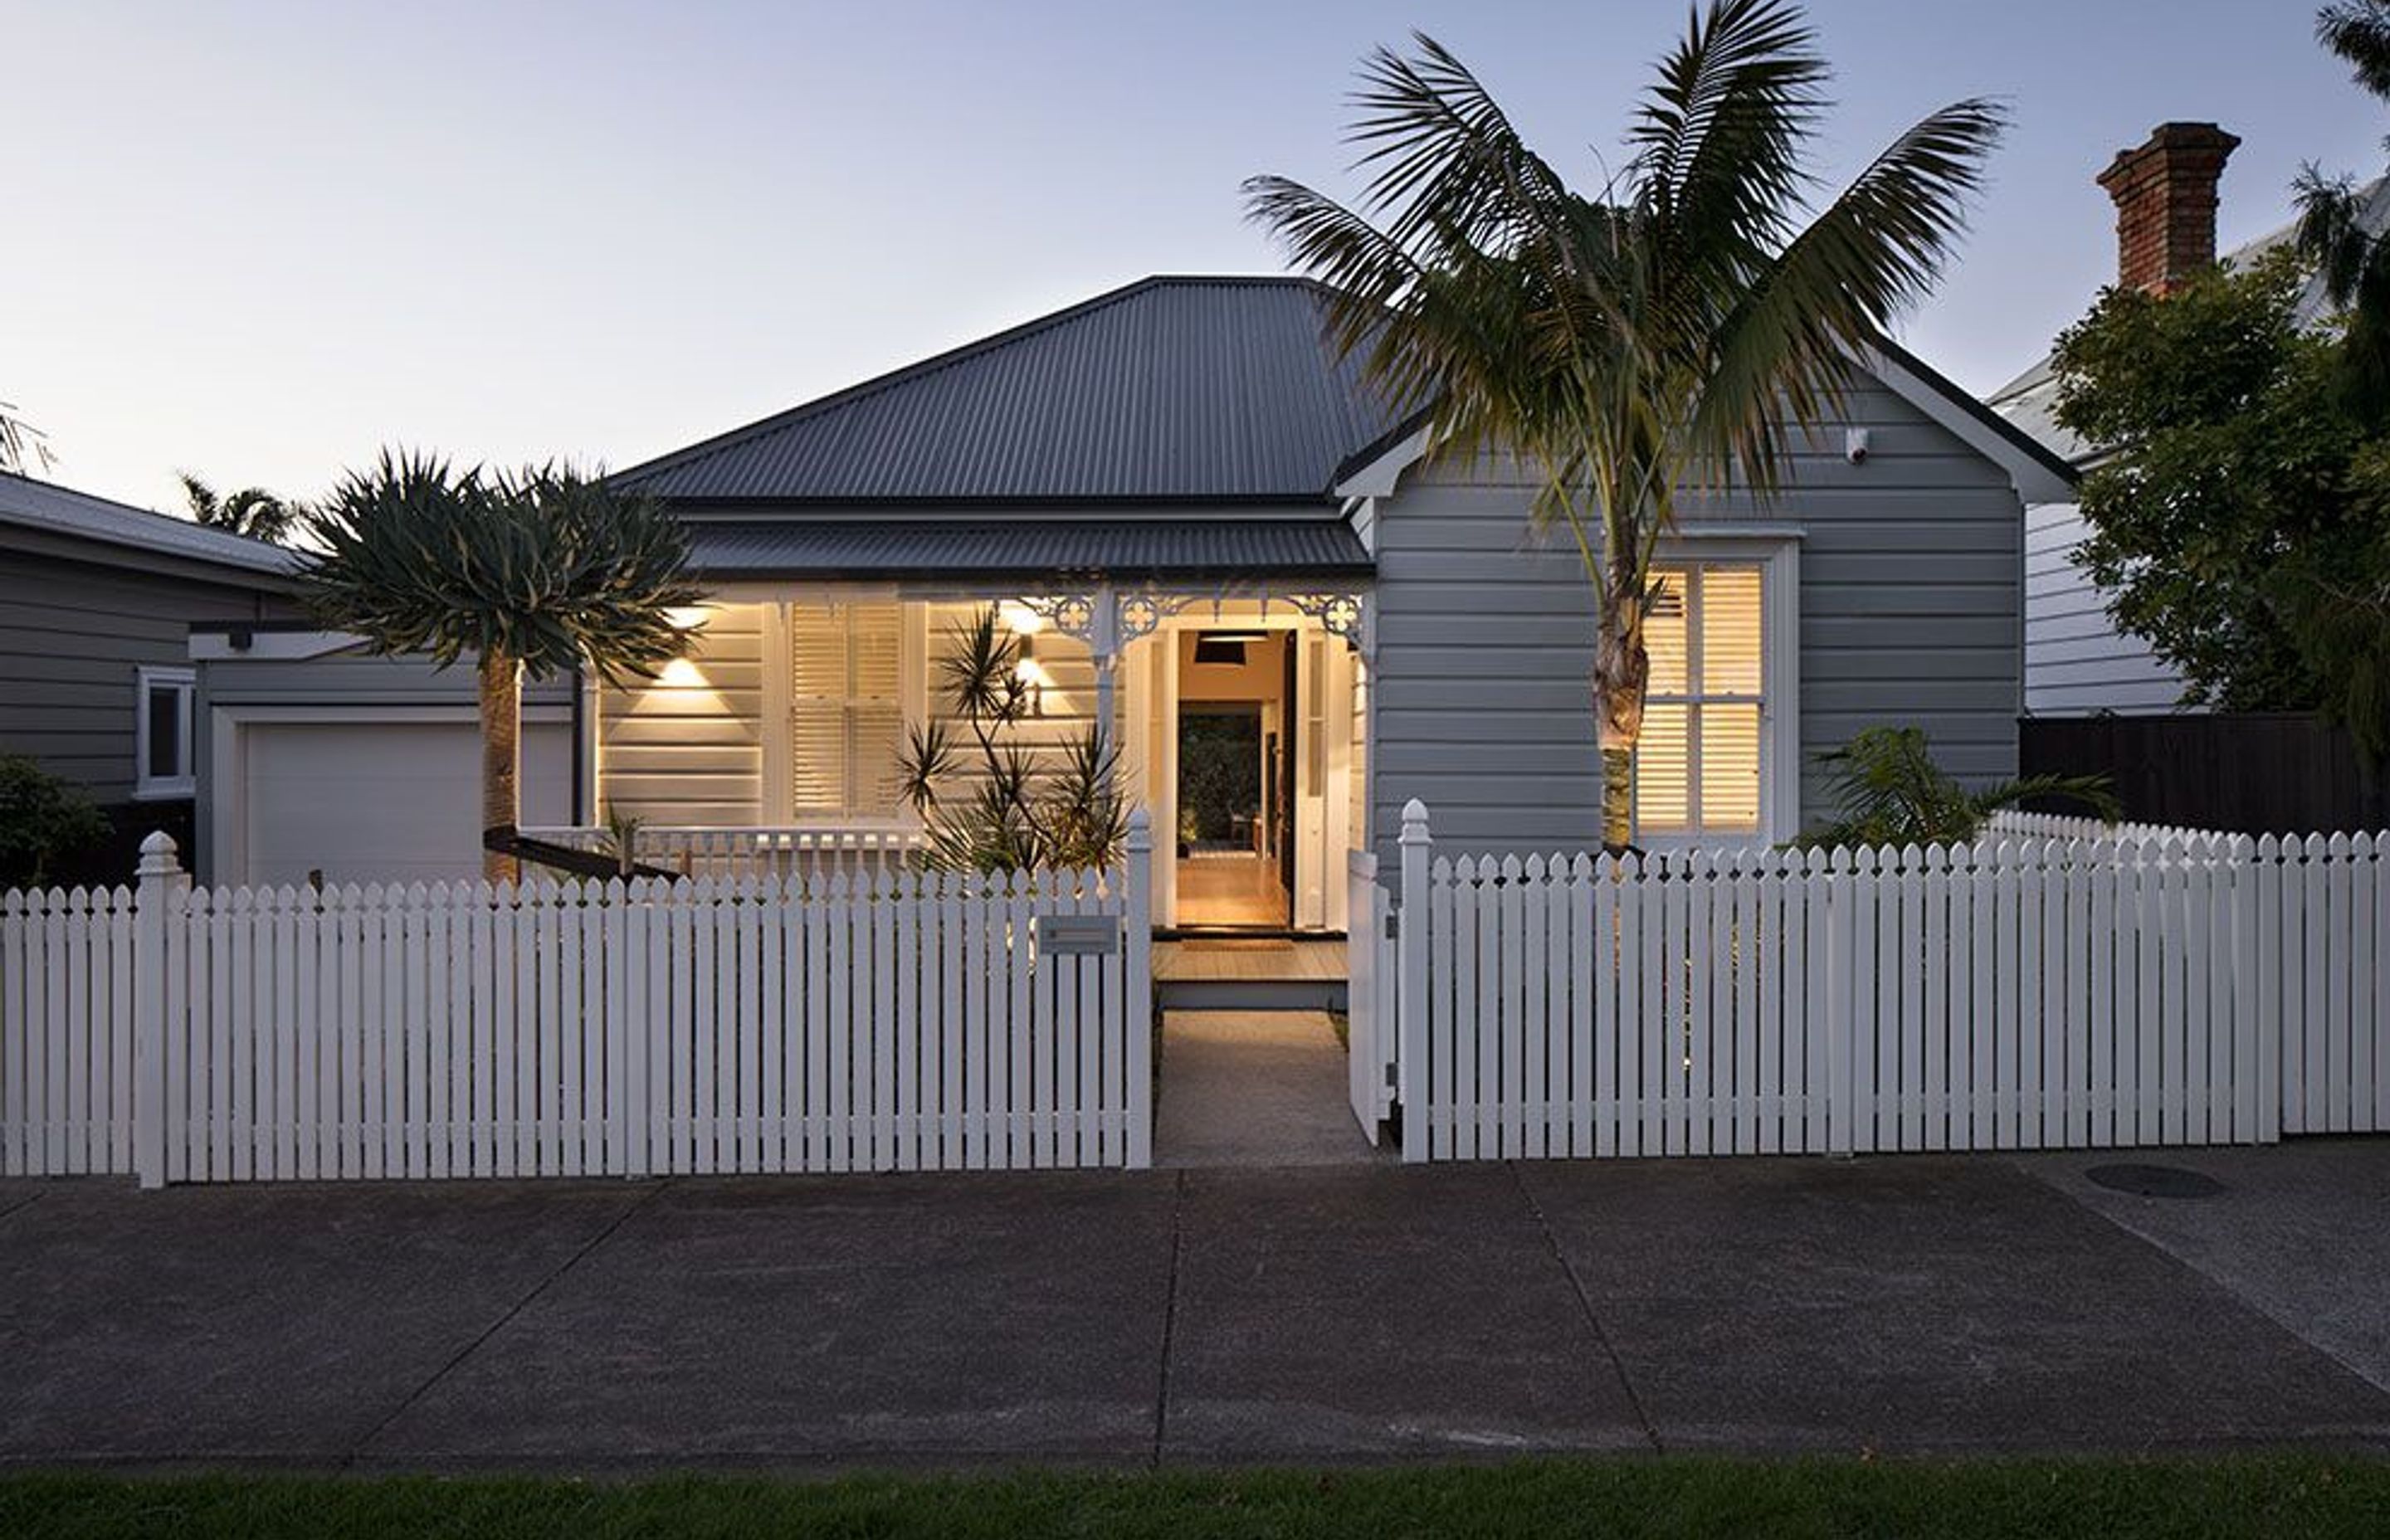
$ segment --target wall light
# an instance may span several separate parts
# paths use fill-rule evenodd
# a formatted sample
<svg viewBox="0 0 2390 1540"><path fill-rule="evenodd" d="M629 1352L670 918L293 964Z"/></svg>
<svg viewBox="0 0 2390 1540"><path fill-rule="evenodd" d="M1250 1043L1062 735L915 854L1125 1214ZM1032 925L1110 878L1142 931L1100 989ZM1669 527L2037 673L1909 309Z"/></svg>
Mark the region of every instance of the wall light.
<svg viewBox="0 0 2390 1540"><path fill-rule="evenodd" d="M1022 635L1014 676L1028 692L1032 716L1044 716L1044 690L1054 683L1049 673L1034 657L1034 633Z"/></svg>
<svg viewBox="0 0 2390 1540"><path fill-rule="evenodd" d="M676 687L705 687L709 682L694 661L684 657L669 661L661 672L658 681L662 686Z"/></svg>
<svg viewBox="0 0 2390 1540"><path fill-rule="evenodd" d="M1035 635L1044 630L1047 622L1045 617L1026 604L1016 600L1009 600L999 604L999 617L1005 625L1014 634L1024 637Z"/></svg>
<svg viewBox="0 0 2390 1540"><path fill-rule="evenodd" d="M701 630L712 618L712 608L707 606L674 607L666 610L665 616L668 624L679 631L691 632Z"/></svg>

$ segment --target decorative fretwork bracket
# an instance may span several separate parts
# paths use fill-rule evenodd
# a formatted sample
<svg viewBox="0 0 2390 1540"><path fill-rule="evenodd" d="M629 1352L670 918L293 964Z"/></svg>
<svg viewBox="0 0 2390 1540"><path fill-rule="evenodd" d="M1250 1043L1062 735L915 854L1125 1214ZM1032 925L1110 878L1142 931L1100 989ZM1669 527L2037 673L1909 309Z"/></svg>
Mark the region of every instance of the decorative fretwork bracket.
<svg viewBox="0 0 2390 1540"><path fill-rule="evenodd" d="M1349 593L1297 594L1284 597L1300 611L1317 620L1324 630L1343 639L1352 650L1366 659L1373 654L1373 641L1370 608L1361 594Z"/></svg>
<svg viewBox="0 0 2390 1540"><path fill-rule="evenodd" d="M1152 586L1123 594L1106 584L1088 591L1022 598L1021 602L1060 634L1086 644L1099 663L1109 663L1122 648L1154 632L1163 622L1193 602L1189 596L1163 593Z"/></svg>

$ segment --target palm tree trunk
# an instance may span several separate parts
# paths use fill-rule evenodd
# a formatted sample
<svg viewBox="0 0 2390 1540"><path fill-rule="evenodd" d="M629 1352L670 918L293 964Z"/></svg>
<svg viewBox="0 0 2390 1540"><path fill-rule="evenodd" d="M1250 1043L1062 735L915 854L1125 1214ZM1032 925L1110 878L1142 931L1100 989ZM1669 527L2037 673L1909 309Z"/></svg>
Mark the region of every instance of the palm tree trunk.
<svg viewBox="0 0 2390 1540"><path fill-rule="evenodd" d="M1641 729L1650 661L1644 644L1640 573L1612 571L1600 601L1592 687L1601 768L1601 837L1605 850L1616 854L1632 847L1634 840L1632 758Z"/></svg>
<svg viewBox="0 0 2390 1540"><path fill-rule="evenodd" d="M511 834L518 825L520 707L520 668L517 661L494 652L484 654L479 667L479 699L482 751L482 825L485 831L503 828ZM518 880L519 866L513 857L484 847L483 876L495 884Z"/></svg>

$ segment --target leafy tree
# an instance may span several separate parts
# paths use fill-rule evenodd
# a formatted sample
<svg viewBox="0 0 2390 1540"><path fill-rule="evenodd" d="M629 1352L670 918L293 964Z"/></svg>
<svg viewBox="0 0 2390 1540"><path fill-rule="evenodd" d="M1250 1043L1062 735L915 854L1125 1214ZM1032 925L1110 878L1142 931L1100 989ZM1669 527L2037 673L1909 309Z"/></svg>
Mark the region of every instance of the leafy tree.
<svg viewBox="0 0 2390 1540"><path fill-rule="evenodd" d="M1044 768L1009 732L1032 712L1033 694L1020 674L1021 646L999 622L997 608L989 605L950 630L954 648L940 661L941 683L952 715L971 738L961 746L943 719L911 730L898 759L902 793L926 824L926 858L933 867L983 872L1036 867L1107 867L1119 864L1124 846L1128 812L1117 788L1117 751L1095 726L1064 748L1060 764Z"/></svg>
<svg viewBox="0 0 2390 1540"><path fill-rule="evenodd" d="M360 634L379 654L424 653L443 670L471 655L479 670L484 828L511 830L517 824L521 682L559 674L585 661L610 684L649 675L685 650L686 639L668 611L700 602L703 592L684 577L687 533L652 496L621 494L565 465L491 476L422 453L384 451L372 469L350 472L323 505L310 511L303 526L315 548L302 571L304 599L322 624ZM512 857L485 851L485 875L496 882L518 876Z"/></svg>
<svg viewBox="0 0 2390 1540"><path fill-rule="evenodd" d="M2390 417L2390 243L2364 225L2364 203L2354 179L2345 174L2328 176L2311 161L2303 168L2293 187L2300 213L2296 242L2299 252L2319 267L2328 300L2340 312L2345 343L2338 356L2340 388L2346 402L2365 417L2379 421ZM2317 18L2318 39L2351 66L2356 83L2377 98L2390 101L2390 0L2358 0L2323 6Z"/></svg>
<svg viewBox="0 0 2390 1540"><path fill-rule="evenodd" d="M2122 811L2104 776L2035 776L1972 791L1941 768L1931 756L1925 733L1919 728L1881 726L1863 730L1844 746L1818 756L1827 772L1827 789L1839 813L1834 822L1796 842L1803 846L1947 844L1972 840L1994 814L2029 801L2062 800L2077 804L2089 815L2114 820Z"/></svg>
<svg viewBox="0 0 2390 1540"><path fill-rule="evenodd" d="M2088 442L2113 446L2079 489L2089 533L2076 559L2111 596L2111 616L2183 674L2190 700L2225 710L2326 710L2350 725L2369 756L2382 754L2386 717L2382 657L2390 645L2384 590L2390 582L2390 443L2355 416L2341 386L2339 347L2332 337L2299 327L2295 312L2304 275L2291 253L2275 253L2243 269L2210 271L2165 300L2125 289L2106 290L2087 318L2061 335L2055 352L2059 422Z"/></svg>
<svg viewBox="0 0 2390 1540"><path fill-rule="evenodd" d="M1280 176L1248 182L1248 211L1337 294L1335 336L1393 401L1432 404L1432 439L1441 455L1514 454L1540 481L1535 520L1568 532L1597 596L1593 696L1603 780L1602 839L1614 848L1632 841L1631 768L1650 673L1644 637L1654 548L1685 487L1776 492L1785 477L1795 429L1821 423L1848 380L1850 360L1880 339L1891 319L1929 291L1952 250L2005 116L1991 101L1966 100L1930 115L1898 136L1840 195L1815 208L1811 153L1828 108L1828 69L1799 7L1786 0L1710 0L1662 63L1627 130L1628 160L1592 194L1579 193L1524 143L1488 92L1448 49L1419 33L1410 58L1380 49L1363 64L1352 133L1369 177L1357 210Z"/></svg>
<svg viewBox="0 0 2390 1540"><path fill-rule="evenodd" d="M111 828L106 816L80 790L45 770L28 755L0 754L0 887L42 885L53 863L106 840Z"/></svg>
<svg viewBox="0 0 2390 1540"><path fill-rule="evenodd" d="M219 494L210 484L189 472L177 472L194 520L202 524L258 540L279 543L309 514L304 504L282 498L260 487L247 487L227 494Z"/></svg>

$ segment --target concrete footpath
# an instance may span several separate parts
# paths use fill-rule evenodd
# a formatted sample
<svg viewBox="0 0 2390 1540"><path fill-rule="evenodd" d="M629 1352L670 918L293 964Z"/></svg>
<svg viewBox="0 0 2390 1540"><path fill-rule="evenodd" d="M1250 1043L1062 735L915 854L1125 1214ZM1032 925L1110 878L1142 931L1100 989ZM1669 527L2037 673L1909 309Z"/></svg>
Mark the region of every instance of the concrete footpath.
<svg viewBox="0 0 2390 1540"><path fill-rule="evenodd" d="M1532 1452L2152 1450L2302 1444L2390 1449L2390 1343L2380 1314L2390 1266L2390 1140L2149 1159L2195 1163L2226 1187L2209 1200L2139 1199L2092 1188L2077 1157L1737 1161L938 1176L135 1190L115 1183L0 1184L0 1465L238 1466L368 1469L718 1468L1355 1460Z"/></svg>

